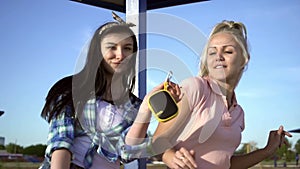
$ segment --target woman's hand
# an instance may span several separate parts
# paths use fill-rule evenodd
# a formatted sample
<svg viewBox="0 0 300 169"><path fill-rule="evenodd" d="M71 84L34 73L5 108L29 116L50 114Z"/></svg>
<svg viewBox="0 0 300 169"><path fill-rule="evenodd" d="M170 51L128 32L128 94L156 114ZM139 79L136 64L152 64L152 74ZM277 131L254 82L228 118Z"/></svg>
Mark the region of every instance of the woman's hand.
<svg viewBox="0 0 300 169"><path fill-rule="evenodd" d="M283 126L280 126L278 130L276 130L270 131L268 140L267 144L264 149L268 154L268 155L272 155L278 149L276 148L282 147L280 146L284 144L286 145L288 144L285 139L285 136L292 137L292 136L289 132L285 131L284 130Z"/></svg>
<svg viewBox="0 0 300 169"><path fill-rule="evenodd" d="M176 151L172 149L167 150L163 156L163 160L166 161L167 165L172 169L196 169L197 167L197 165L195 161L195 152L192 150L189 151L183 147Z"/></svg>
<svg viewBox="0 0 300 169"><path fill-rule="evenodd" d="M155 87L145 96L141 105L139 109L139 112L137 120L140 122L149 122L151 118L151 112L148 106L148 98L156 92L160 90L164 89L164 83L166 82L164 82ZM166 91L167 89L176 102L177 104L182 98L181 91L179 85L170 81L169 81L166 87Z"/></svg>
<svg viewBox="0 0 300 169"><path fill-rule="evenodd" d="M177 103L182 99L183 95L181 94L181 90L178 84L174 83L170 81L169 80L167 87L167 89L172 96L176 102Z"/></svg>

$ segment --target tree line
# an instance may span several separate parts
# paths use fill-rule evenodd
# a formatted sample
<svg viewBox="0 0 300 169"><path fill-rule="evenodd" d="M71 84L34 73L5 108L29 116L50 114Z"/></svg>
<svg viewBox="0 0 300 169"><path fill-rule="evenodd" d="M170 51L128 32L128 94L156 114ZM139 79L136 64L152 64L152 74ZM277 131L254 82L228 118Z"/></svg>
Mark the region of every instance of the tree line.
<svg viewBox="0 0 300 169"><path fill-rule="evenodd" d="M19 145L12 143L7 144L9 145L3 146L5 145L0 145L0 150L5 150L9 153L14 153L18 154L31 155L38 157L44 157L45 150L47 146L48 145L41 144L31 145L27 147L23 147ZM297 142L292 149L292 145L286 138L286 143L287 141L288 145L284 145L279 148L274 156L279 157L283 157L285 156L287 161L290 161L294 159L296 153L300 154L300 138ZM236 151L235 154L243 154L247 153L256 149L258 149L255 142L251 142L247 143L244 143L241 148ZM273 158L271 155L270 160Z"/></svg>
<svg viewBox="0 0 300 169"><path fill-rule="evenodd" d="M44 157L44 155L47 145L41 144L31 145L27 147L25 147L12 143L7 144L9 145L3 146L5 145L0 145L0 150L5 150L9 153L17 154L30 155L38 157Z"/></svg>

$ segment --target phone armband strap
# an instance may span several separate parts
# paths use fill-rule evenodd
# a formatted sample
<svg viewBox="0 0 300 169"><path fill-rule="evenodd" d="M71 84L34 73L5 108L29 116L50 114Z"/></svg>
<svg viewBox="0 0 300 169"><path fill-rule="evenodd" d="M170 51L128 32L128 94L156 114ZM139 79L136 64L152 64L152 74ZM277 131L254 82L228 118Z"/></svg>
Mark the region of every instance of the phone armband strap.
<svg viewBox="0 0 300 169"><path fill-rule="evenodd" d="M151 111L158 121L163 122L169 121L171 119L177 116L178 112L178 107L176 103L176 102L167 89L168 85L168 82L165 82L164 85L164 89L156 92L151 95L148 100L148 105Z"/></svg>

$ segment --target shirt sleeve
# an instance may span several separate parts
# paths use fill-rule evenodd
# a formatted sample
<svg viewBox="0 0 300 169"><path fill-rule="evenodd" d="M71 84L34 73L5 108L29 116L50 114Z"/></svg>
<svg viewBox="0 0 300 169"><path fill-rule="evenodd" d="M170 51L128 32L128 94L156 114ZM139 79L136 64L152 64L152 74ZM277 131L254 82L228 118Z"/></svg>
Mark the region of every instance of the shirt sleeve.
<svg viewBox="0 0 300 169"><path fill-rule="evenodd" d="M130 128L130 127L123 132L122 133L119 141L117 145L117 148L119 152L121 162L127 163L136 159L143 158L151 157L151 156L155 155L153 151L152 150L152 137L150 137L146 136L142 143L135 145L127 145L125 142L125 138Z"/></svg>
<svg viewBox="0 0 300 169"><path fill-rule="evenodd" d="M73 143L74 137L74 118L72 115L71 109L68 105L66 107L62 109L61 113L55 117L52 118L50 122L49 129L47 145L46 151L46 155L50 160L52 155L52 154L55 150L62 149L66 149L70 151L71 153L70 149Z"/></svg>
<svg viewBox="0 0 300 169"><path fill-rule="evenodd" d="M182 93L188 98L188 102L190 110L193 110L199 102L203 96L204 85L205 83L203 79L198 77L191 77L184 80L180 83L180 86L182 86Z"/></svg>

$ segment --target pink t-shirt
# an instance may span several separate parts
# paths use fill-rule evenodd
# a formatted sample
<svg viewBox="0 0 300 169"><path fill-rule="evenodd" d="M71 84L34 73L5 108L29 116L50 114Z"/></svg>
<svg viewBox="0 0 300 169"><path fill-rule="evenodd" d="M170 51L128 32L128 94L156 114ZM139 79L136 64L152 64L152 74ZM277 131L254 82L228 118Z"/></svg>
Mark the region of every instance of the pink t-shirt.
<svg viewBox="0 0 300 169"><path fill-rule="evenodd" d="M241 142L241 133L244 129L244 113L241 107L237 103L234 95L234 97L232 106L228 110L226 98L221 92L216 82L207 78L193 77L194 78L189 78L183 81L182 84L184 95L188 98L192 118L190 118L189 123L184 130L185 135L174 148L177 149L184 147L189 150L193 149L195 152L195 159L197 163L198 169L226 169L230 168L230 159L234 152ZM210 119L206 117L211 116Z"/></svg>

